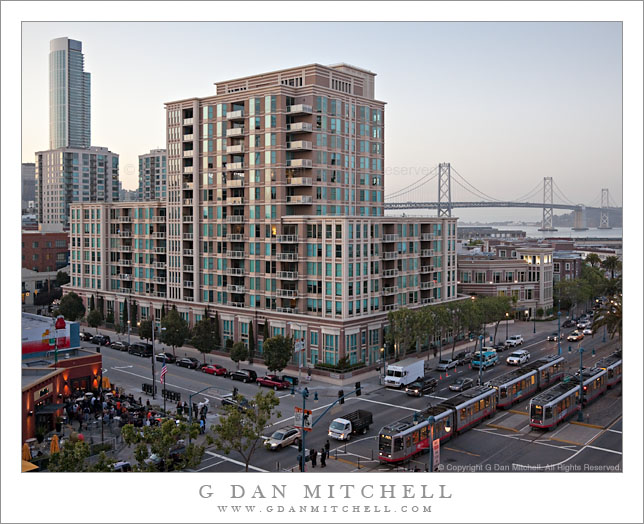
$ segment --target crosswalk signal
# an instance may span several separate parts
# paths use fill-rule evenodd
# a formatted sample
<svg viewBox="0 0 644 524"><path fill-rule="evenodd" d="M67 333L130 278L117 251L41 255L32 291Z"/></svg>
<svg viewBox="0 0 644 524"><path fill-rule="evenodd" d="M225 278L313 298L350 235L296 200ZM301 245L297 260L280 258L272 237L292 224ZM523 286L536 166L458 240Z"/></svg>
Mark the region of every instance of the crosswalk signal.
<svg viewBox="0 0 644 524"><path fill-rule="evenodd" d="M344 394L343 390L339 390L338 392L339 402L340 404L344 404Z"/></svg>
<svg viewBox="0 0 644 524"><path fill-rule="evenodd" d="M361 387L360 382L356 382L355 385L356 392L356 396L361 396Z"/></svg>

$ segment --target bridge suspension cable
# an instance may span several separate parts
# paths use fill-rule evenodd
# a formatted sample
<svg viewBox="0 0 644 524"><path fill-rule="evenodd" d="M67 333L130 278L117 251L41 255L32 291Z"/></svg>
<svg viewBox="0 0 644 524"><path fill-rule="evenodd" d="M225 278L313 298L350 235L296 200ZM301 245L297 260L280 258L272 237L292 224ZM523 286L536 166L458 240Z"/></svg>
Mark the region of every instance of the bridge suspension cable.
<svg viewBox="0 0 644 524"><path fill-rule="evenodd" d="M473 188L475 192L470 191L466 188L456 180L455 181L465 189L471 193L481 198L488 199L491 201L495 201L497 202L501 200L492 197L486 194L479 190L474 186L470 183L452 167L451 170L454 173L464 181L468 185Z"/></svg>
<svg viewBox="0 0 644 524"><path fill-rule="evenodd" d="M528 201L528 199L534 196L537 196L542 189L542 182L538 182L534 188L532 190L518 198L510 201L515 202L523 202Z"/></svg>
<svg viewBox="0 0 644 524"><path fill-rule="evenodd" d="M434 167L430 172L425 175L420 179L405 187L391 194L385 196L385 200L390 200L394 198L400 197L404 195L425 185L434 179L437 175L437 171L438 167ZM431 177L432 173L435 173ZM430 177L428 180L427 177Z"/></svg>
<svg viewBox="0 0 644 524"><path fill-rule="evenodd" d="M572 205L576 205L576 203L567 198L563 192L557 185L555 181L553 179L553 185L555 189L555 191L561 200L565 203L571 204Z"/></svg>

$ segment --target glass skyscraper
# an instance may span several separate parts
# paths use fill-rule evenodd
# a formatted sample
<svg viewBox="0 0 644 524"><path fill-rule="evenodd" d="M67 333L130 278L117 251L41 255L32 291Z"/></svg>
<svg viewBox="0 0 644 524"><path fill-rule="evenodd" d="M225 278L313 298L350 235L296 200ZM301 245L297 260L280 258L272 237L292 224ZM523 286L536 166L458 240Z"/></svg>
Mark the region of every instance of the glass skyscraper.
<svg viewBox="0 0 644 524"><path fill-rule="evenodd" d="M91 141L90 78L90 73L84 72L84 57L82 51L82 42L63 37L51 40L50 45L49 65L50 117L50 149L57 149L62 147L83 148L90 148Z"/></svg>

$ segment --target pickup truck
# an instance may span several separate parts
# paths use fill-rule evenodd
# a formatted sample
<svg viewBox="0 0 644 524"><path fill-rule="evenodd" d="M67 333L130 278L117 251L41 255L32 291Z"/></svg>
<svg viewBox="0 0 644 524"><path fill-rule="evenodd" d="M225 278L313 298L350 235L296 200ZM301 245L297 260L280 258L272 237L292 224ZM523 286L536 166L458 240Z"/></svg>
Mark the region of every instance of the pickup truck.
<svg viewBox="0 0 644 524"><path fill-rule="evenodd" d="M514 335L510 337L505 341L505 345L509 347L515 347L519 345L523 344L524 340L522 335Z"/></svg>
<svg viewBox="0 0 644 524"><path fill-rule="evenodd" d="M362 410L356 410L333 420L330 425L328 431L328 435L334 439L343 440L349 440L353 434L366 433L373 421L373 416L370 411Z"/></svg>

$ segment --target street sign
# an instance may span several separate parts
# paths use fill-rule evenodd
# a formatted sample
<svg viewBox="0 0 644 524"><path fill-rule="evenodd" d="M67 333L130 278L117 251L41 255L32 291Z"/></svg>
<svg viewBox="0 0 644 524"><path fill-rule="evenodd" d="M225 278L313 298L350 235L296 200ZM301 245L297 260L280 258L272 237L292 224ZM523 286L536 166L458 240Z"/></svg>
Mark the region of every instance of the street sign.
<svg viewBox="0 0 644 524"><path fill-rule="evenodd" d="M433 467L435 471L438 467L440 463L440 439L434 439L433 442Z"/></svg>
<svg viewBox="0 0 644 524"><path fill-rule="evenodd" d="M296 341L294 345L294 350L295 352L299 352L305 349L304 346L305 346L304 341Z"/></svg>
<svg viewBox="0 0 644 524"><path fill-rule="evenodd" d="M294 419L294 426L300 429L304 429L306 431L312 431L312 410L301 410L303 409L295 406Z"/></svg>

